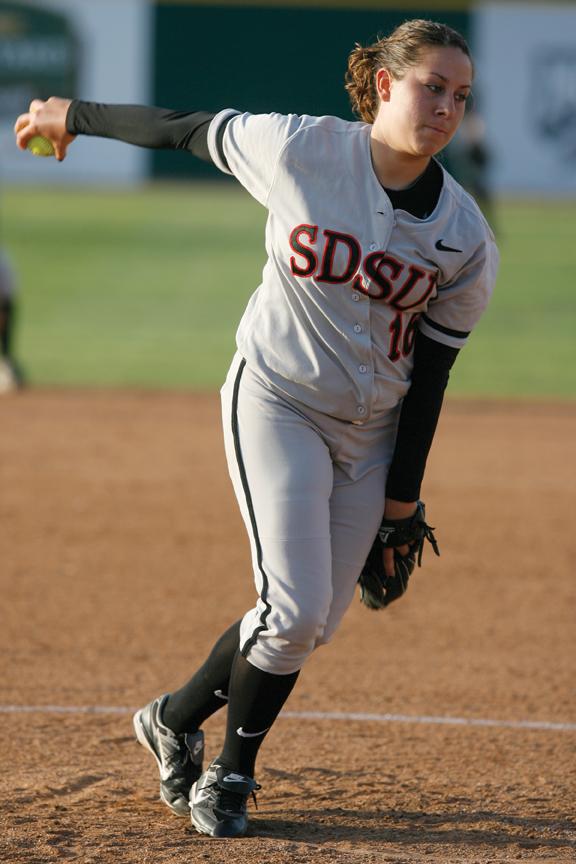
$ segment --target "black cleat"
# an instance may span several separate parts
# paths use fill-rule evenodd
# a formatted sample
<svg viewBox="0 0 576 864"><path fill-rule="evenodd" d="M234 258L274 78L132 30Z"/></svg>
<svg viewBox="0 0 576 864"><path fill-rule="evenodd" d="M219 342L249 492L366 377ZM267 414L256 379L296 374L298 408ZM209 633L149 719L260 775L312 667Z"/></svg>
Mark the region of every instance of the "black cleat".
<svg viewBox="0 0 576 864"><path fill-rule="evenodd" d="M162 724L162 709L169 695L165 695L155 700L134 714L133 723L138 742L153 754L160 770L160 798L175 814L186 817L189 813L189 796L192 786L201 775L204 749L204 736L202 731L177 735Z"/></svg>
<svg viewBox="0 0 576 864"><path fill-rule="evenodd" d="M213 763L194 785L190 797L191 819L193 825L199 833L218 838L230 838L243 836L247 832L248 822L246 809L248 795L255 797L254 793L261 788L253 778L232 771Z"/></svg>

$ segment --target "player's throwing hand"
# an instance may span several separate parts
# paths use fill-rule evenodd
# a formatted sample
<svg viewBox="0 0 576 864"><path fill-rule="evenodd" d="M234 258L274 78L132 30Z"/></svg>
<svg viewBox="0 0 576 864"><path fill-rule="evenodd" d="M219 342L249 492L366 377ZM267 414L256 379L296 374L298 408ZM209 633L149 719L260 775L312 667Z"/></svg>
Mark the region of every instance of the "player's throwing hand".
<svg viewBox="0 0 576 864"><path fill-rule="evenodd" d="M25 150L32 139L38 136L44 137L52 143L56 160L61 161L65 158L69 144L74 140L75 135L68 133L66 126L66 117L71 100L57 97L52 97L45 101L35 99L30 103L29 112L21 115L17 118L15 125L16 142L19 149Z"/></svg>

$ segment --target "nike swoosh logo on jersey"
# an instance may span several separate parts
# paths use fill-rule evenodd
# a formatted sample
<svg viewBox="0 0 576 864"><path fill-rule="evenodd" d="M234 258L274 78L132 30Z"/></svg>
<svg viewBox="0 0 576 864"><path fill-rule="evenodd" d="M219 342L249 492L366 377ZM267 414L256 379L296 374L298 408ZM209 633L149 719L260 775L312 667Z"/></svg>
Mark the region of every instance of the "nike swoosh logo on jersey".
<svg viewBox="0 0 576 864"><path fill-rule="evenodd" d="M462 253L462 250L448 246L443 244L443 240L442 238L435 242L435 248L440 251L445 251L458 253Z"/></svg>
<svg viewBox="0 0 576 864"><path fill-rule="evenodd" d="M266 733L270 727L267 728L258 732L252 733L246 733L241 726L236 730L238 735L242 737L247 738L257 737Z"/></svg>

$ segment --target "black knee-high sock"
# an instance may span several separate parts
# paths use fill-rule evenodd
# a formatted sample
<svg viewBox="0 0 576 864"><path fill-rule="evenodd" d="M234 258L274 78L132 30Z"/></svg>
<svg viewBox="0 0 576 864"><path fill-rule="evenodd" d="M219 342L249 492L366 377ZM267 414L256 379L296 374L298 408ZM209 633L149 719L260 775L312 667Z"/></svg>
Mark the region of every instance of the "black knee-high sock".
<svg viewBox="0 0 576 864"><path fill-rule="evenodd" d="M233 661L239 646L241 620L232 625L217 641L206 661L188 682L181 688L170 695L164 707L162 719L166 726L177 734L196 731L205 720L219 709L227 704L229 682Z"/></svg>
<svg viewBox="0 0 576 864"><path fill-rule="evenodd" d="M299 672L285 675L280 675L264 672L252 665L239 653L235 656L229 687L229 702L226 735L223 750L216 762L231 770L254 777L256 756L266 734L274 722L296 682Z"/></svg>

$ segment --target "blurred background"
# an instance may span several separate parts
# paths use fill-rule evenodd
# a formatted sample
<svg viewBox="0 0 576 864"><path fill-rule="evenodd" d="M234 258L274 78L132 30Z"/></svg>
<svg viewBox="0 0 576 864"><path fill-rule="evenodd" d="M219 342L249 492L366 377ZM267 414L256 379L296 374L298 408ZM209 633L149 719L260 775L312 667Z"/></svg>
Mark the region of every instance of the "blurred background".
<svg viewBox="0 0 576 864"><path fill-rule="evenodd" d="M266 214L235 182L186 154L143 150L116 142L86 138L74 143L64 164L17 151L11 127L33 98L57 95L107 102L153 104L182 109L272 111L337 115L352 119L343 84L348 55L355 42L368 43L409 17L435 18L459 29L470 42L476 65L474 100L457 137L440 159L479 201L497 236L503 259L495 298L455 368L450 385L451 395L562 398L576 397L575 281L576 265L576 3L373 2L369 0L266 0L215 2L193 0L0 0L0 323L2 338L0 389L8 393L21 386L97 386L213 389L221 384L234 348L234 330L248 298L257 285L264 260L263 229Z"/></svg>

